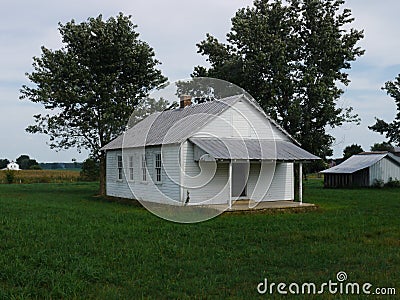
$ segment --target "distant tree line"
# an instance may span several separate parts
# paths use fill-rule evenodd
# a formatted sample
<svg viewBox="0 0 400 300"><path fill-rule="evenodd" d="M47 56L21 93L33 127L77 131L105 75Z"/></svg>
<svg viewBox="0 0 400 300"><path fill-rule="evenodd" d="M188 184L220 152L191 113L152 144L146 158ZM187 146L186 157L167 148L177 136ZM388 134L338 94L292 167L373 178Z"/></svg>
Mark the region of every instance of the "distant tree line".
<svg viewBox="0 0 400 300"><path fill-rule="evenodd" d="M66 162L52 162L40 163L35 159L30 158L29 155L20 155L17 159L13 160L18 164L20 169L25 170L33 169L34 170L55 170L82 169L84 162L78 162L74 159L72 163ZM0 169L5 169L11 161L6 158L2 158L4 159L0 159Z"/></svg>
<svg viewBox="0 0 400 300"><path fill-rule="evenodd" d="M69 169L81 169L82 167L82 162L64 163L66 162L52 162L48 163L41 163L39 164L42 169L46 170L50 170Z"/></svg>
<svg viewBox="0 0 400 300"><path fill-rule="evenodd" d="M23 170L36 169L41 169L41 167L38 162L34 159L32 159L27 155L20 155L15 161L19 166L19 168ZM0 169L3 169L7 167L7 165L11 162L6 158L2 159L0 159Z"/></svg>
<svg viewBox="0 0 400 300"><path fill-rule="evenodd" d="M80 172L79 180L84 181L99 181L100 177L99 174L100 172L99 161L91 156L82 162L78 162L73 158L71 163L61 162L39 163L34 159L32 159L27 155L20 155L15 161L19 166L20 169L25 170L79 170ZM15 179L15 175L14 171L10 171L10 173L6 173L6 181L9 183L13 183ZM3 158L5 159L0 159L0 169L6 169L8 164L11 163L9 159Z"/></svg>

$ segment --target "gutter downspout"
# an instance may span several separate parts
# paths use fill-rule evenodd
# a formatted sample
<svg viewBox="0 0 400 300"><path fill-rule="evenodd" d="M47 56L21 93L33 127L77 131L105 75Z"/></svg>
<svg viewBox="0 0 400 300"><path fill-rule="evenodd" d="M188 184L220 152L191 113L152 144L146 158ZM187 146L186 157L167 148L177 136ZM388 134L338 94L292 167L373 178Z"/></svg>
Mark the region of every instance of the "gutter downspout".
<svg viewBox="0 0 400 300"><path fill-rule="evenodd" d="M180 194L182 205L183 206L185 205L184 188L183 184L183 180L184 176L183 177L184 171L184 163L183 150L183 146L185 142L182 142L180 145L180 158L179 156L180 164L180 177L179 181L180 185Z"/></svg>
<svg viewBox="0 0 400 300"><path fill-rule="evenodd" d="M232 207L232 160L230 160L229 165L229 199L228 197L229 201L229 209L233 208Z"/></svg>
<svg viewBox="0 0 400 300"><path fill-rule="evenodd" d="M303 189L302 182L303 178L302 169L302 162L300 162L299 165L299 201L301 206L303 202Z"/></svg>

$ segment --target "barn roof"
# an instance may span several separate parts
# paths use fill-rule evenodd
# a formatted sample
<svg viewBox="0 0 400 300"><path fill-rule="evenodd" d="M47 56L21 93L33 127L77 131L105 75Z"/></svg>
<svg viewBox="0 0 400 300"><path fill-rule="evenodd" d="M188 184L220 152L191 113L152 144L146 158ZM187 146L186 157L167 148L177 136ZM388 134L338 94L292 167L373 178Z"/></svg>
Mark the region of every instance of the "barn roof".
<svg viewBox="0 0 400 300"><path fill-rule="evenodd" d="M367 152L365 153L351 156L351 157L339 165L320 172L322 173L329 174L351 174L360 170L370 167L381 160L386 157L390 159L400 166L400 159L394 155L390 153L386 152L380 152L376 153L372 152Z"/></svg>
<svg viewBox="0 0 400 300"><path fill-rule="evenodd" d="M320 158L312 154L290 142L286 141L263 140L253 139L221 138L190 138L189 140L193 143L216 159L238 159L261 160L297 161L315 160L319 160Z"/></svg>
<svg viewBox="0 0 400 300"><path fill-rule="evenodd" d="M189 106L177 109L154 113L141 121L121 135L106 145L100 150L109 150L125 148L129 148L167 144L179 143L188 138L214 118L216 117L240 100L244 100L251 104L265 116L275 127L286 135L295 143L300 144L293 138L271 118L265 114L258 104L243 95L237 95L222 99Z"/></svg>

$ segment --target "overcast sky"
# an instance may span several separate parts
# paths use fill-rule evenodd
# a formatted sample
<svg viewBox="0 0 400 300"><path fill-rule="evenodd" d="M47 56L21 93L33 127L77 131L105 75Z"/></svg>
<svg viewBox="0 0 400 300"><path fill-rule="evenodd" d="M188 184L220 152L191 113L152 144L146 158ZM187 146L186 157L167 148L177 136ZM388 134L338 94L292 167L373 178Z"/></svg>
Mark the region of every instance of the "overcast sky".
<svg viewBox="0 0 400 300"><path fill-rule="evenodd" d="M79 22L102 14L105 19L120 12L133 16L133 22L137 24L141 39L149 43L154 48L157 58L163 63L159 67L170 81L189 77L194 65L205 64L205 59L198 54L195 44L204 39L206 33L210 33L223 41L230 28L230 19L239 8L251 5L253 1L225 0L216 1L212 0L194 1L175 0L163 1L149 0L111 1L107 0L63 1L40 0L36 1L5 0L1 1L0 37L0 158L16 159L20 154L27 154L41 162L61 161L70 162L73 157L81 161L87 157L87 153L78 154L76 150L56 152L47 146L48 137L43 135L33 135L25 132L25 128L33 122L33 115L42 112L42 106L19 100L19 90L22 85L28 83L24 73L31 72L32 57L40 55L41 45L54 49L62 47L58 30L58 22L65 23L73 19ZM365 39L359 43L366 50L366 54L353 64L350 73L351 84L346 89L339 105L352 106L362 119L361 126L347 125L332 131L337 140L334 147L334 156L340 156L344 146L354 143L361 144L367 151L372 143L384 141L384 137L368 130L367 126L373 124L375 116L391 122L396 114L394 101L380 89L386 81L394 79L400 72L400 41L398 37L400 0L385 0L383 6L381 1L371 0L348 0L346 6L351 8L355 18L354 27L365 30Z"/></svg>

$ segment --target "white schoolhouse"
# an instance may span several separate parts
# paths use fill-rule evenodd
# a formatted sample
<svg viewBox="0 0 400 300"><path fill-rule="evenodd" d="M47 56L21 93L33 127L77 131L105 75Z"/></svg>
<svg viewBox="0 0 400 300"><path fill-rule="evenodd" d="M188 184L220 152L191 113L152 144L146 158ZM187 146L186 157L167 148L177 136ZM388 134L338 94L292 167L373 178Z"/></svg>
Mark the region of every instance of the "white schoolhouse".
<svg viewBox="0 0 400 300"><path fill-rule="evenodd" d="M106 194L112 196L175 205L191 205L228 204L230 208L234 200L245 199L255 201L267 201L294 200L294 167L296 162L301 167L302 163L320 159L299 147L299 143L295 140L273 120L263 112L262 108L253 100L243 95L239 95L193 105L190 96L182 96L179 108L152 114L101 149L106 152Z"/></svg>

